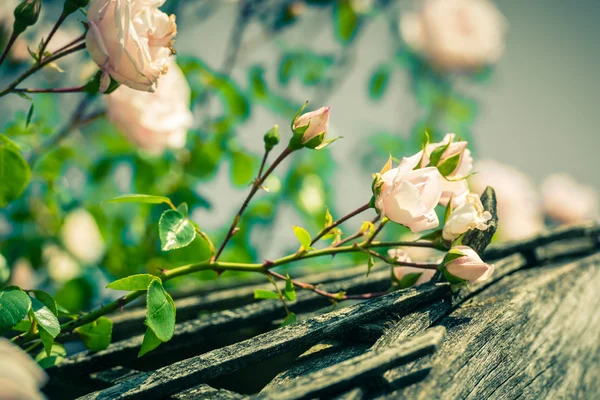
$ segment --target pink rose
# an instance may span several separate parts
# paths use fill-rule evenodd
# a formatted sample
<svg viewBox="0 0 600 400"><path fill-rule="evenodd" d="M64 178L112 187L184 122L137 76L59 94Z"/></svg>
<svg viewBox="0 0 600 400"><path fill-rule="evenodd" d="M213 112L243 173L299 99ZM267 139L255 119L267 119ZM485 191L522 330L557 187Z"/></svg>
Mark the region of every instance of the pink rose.
<svg viewBox="0 0 600 400"><path fill-rule="evenodd" d="M427 58L436 66L445 70L469 70L496 63L500 58L504 50L504 39L506 28L505 18L491 2L486 0L425 0L420 12L408 12L402 14L400 24L400 33L406 43L416 52Z"/></svg>
<svg viewBox="0 0 600 400"><path fill-rule="evenodd" d="M598 218L599 212L598 206L600 199L597 191L591 187L582 185L576 181L569 174L554 174L547 177L544 181L542 185L543 206L546 214L556 221L564 223L577 223Z"/></svg>
<svg viewBox="0 0 600 400"><path fill-rule="evenodd" d="M448 272L455 277L470 282L479 282L487 280L494 273L494 266L483 262L479 256L474 250L467 246L454 246L448 255L455 255L452 253L459 252L463 255L459 257L451 259L445 266Z"/></svg>
<svg viewBox="0 0 600 400"><path fill-rule="evenodd" d="M89 28L86 38L86 45L92 59L104 72L100 90L104 92L110 83L109 75L117 81L134 89L144 91L155 91L158 78L167 72L170 63L169 59L172 54L171 46L177 29L174 15L169 16L157 8L164 4L165 0L139 0L135 1L117 0L91 0L87 15Z"/></svg>
<svg viewBox="0 0 600 400"><path fill-rule="evenodd" d="M159 86L154 93L143 92L122 86L106 97L108 116L129 140L140 147L156 154L160 153L167 148L181 148L185 146L187 132L193 123L193 116L190 110L190 100L191 92L185 77L179 67L173 61L167 74L162 78Z"/></svg>
<svg viewBox="0 0 600 400"><path fill-rule="evenodd" d="M422 151L409 158L404 158L398 167L393 169L383 170L379 182L376 186L376 197L375 204L381 215L397 223L407 226L414 233L435 228L439 225L439 221L434 210L442 194L442 177L436 167L430 167L414 170L421 160Z"/></svg>
<svg viewBox="0 0 600 400"><path fill-rule="evenodd" d="M539 196L533 183L528 176L515 168L492 160L478 161L475 167L478 173L470 178L471 189L475 192L483 192L487 186L493 187L496 193L497 201L497 210L499 221L497 235L500 240L520 240L531 237L541 232L544 228L544 221Z"/></svg>
<svg viewBox="0 0 600 400"><path fill-rule="evenodd" d="M323 135L323 140L327 133L329 125L330 107L326 106L320 108L317 110L300 115L294 122L293 127L294 130L309 125L302 137L302 143L305 144L317 136Z"/></svg>
<svg viewBox="0 0 600 400"><path fill-rule="evenodd" d="M413 267L401 266L394 266L394 275L398 281L402 281L403 278L410 274L419 274L419 276L415 282L413 286L418 286L431 280L433 277L436 271L431 269L426 269ZM406 251L402 249L388 249L388 255L397 261L402 262L411 262L411 259Z"/></svg>

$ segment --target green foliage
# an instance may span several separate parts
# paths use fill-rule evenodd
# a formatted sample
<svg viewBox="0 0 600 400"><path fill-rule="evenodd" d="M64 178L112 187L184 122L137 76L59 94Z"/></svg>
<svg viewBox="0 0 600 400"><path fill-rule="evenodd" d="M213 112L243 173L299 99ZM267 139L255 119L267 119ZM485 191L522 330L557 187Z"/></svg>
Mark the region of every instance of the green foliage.
<svg viewBox="0 0 600 400"><path fill-rule="evenodd" d="M418 280L422 273L409 273L405 275L398 282L399 287L402 289L408 288L414 286Z"/></svg>
<svg viewBox="0 0 600 400"><path fill-rule="evenodd" d="M297 321L296 313L290 312L286 317L284 320L281 325L282 327L285 326L296 323Z"/></svg>
<svg viewBox="0 0 600 400"><path fill-rule="evenodd" d="M145 333L142 345L138 353L138 357L141 357L147 353L157 348L161 344L163 343L156 335L152 329L148 328Z"/></svg>
<svg viewBox="0 0 600 400"><path fill-rule="evenodd" d="M157 338L163 342L169 341L173 336L175 325L175 306L170 297L158 280L153 280L148 288L147 299L147 312L146 325L153 331Z"/></svg>
<svg viewBox="0 0 600 400"><path fill-rule="evenodd" d="M286 284L283 293L285 297L288 301L295 301L296 299L296 293L295 288L293 284L289 275L287 275L286 278Z"/></svg>
<svg viewBox="0 0 600 400"><path fill-rule="evenodd" d="M31 171L29 166L19 151L15 143L11 141L3 135L0 140L0 207L6 207L8 203L14 200L20 196L27 186L31 177Z"/></svg>
<svg viewBox="0 0 600 400"><path fill-rule="evenodd" d="M12 286L13 287L8 287L0 291L0 333L6 332L25 318L32 304L31 298L24 292L20 288Z"/></svg>
<svg viewBox="0 0 600 400"><path fill-rule="evenodd" d="M241 151L236 151L231 154L231 165L232 181L235 185L242 186L247 186L250 180L254 177L255 165L255 158L245 152Z"/></svg>
<svg viewBox="0 0 600 400"><path fill-rule="evenodd" d="M98 351L106 349L111 342L112 336L112 330L113 324L111 320L103 316L90 323L77 328L75 330L86 347L92 351Z"/></svg>
<svg viewBox="0 0 600 400"><path fill-rule="evenodd" d="M50 356L50 354L54 340L60 332L60 324L57 317L57 312L55 313L50 308L54 302L54 307L56 307L56 303L52 300L48 305L40 300L31 297L31 309L30 313L33 320L37 322L41 340L48 356ZM43 298L44 301L48 302L49 298Z"/></svg>
<svg viewBox="0 0 600 400"><path fill-rule="evenodd" d="M163 251L167 251L187 246L193 241L196 236L196 231L191 221L179 212L172 210L167 210L162 215L159 222L159 234L161 242L161 248Z"/></svg>
<svg viewBox="0 0 600 400"><path fill-rule="evenodd" d="M304 228L296 226L292 227L297 238L303 248L303 249L307 251L312 249L311 244L311 237L309 233Z"/></svg>
<svg viewBox="0 0 600 400"><path fill-rule="evenodd" d="M54 343L51 347L49 352L44 350L37 354L35 358L41 368L46 369L57 365L63 361L67 354L66 349L62 345L58 343Z"/></svg>
<svg viewBox="0 0 600 400"><path fill-rule="evenodd" d="M256 289L254 292L254 298L257 299L279 299L279 295L275 292L261 289Z"/></svg>
<svg viewBox="0 0 600 400"><path fill-rule="evenodd" d="M361 17L356 13L352 7L350 0L341 0L336 2L334 8L334 27L337 41L344 45L349 45L354 38L359 28Z"/></svg>
<svg viewBox="0 0 600 400"><path fill-rule="evenodd" d="M143 194L128 194L130 195L125 195L106 201L108 203L138 203L155 204L159 204L163 203L168 204L170 203L170 199L164 196L149 195Z"/></svg>
<svg viewBox="0 0 600 400"><path fill-rule="evenodd" d="M390 68L385 65L380 65L374 72L371 77L369 84L369 93L372 99L376 100L380 100L383 96L388 86L389 81L390 77Z"/></svg>
<svg viewBox="0 0 600 400"><path fill-rule="evenodd" d="M160 281L160 279L156 276L148 274L136 274L120 279L109 284L106 287L110 289L117 290L135 291L142 290L147 290L152 282L156 280Z"/></svg>

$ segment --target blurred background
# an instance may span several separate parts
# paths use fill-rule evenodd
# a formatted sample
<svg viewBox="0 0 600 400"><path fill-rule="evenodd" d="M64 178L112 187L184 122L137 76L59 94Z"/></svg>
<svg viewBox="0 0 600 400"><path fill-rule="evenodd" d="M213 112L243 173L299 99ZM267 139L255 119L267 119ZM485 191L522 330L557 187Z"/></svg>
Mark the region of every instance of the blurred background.
<svg viewBox="0 0 600 400"><path fill-rule="evenodd" d="M310 109L331 105L330 137L344 136L325 151L296 153L267 183L271 192L258 195L223 258L234 261L272 259L298 247L290 225L300 225L315 233L323 224L326 206L338 218L370 200L371 173L379 171L390 153L399 159L419 151L427 130L435 142L451 131L470 143L478 173L471 189L479 192L487 183L499 190L508 227L497 239L517 240L540 231L545 223L572 222L596 218L600 185L596 159L600 138L594 130L600 125L600 81L596 76L600 66L599 27L600 2L593 0L580 0L575 4L559 0L509 1L493 3L501 14L474 23L474 32L487 32L494 23L501 26L502 49L497 60L457 69L436 61L436 55L412 44L403 28L403 16L417 16L425 2L372 0L304 1L167 1L162 10L178 15L177 60L191 88L191 106L194 117L184 149L169 149L157 155L139 149L103 114L105 99L95 99L90 112L98 117L54 142L55 134L66 125L83 94L32 94L35 106L31 124L25 126L30 102L13 95L0 98L0 128L24 149L33 165L33 177L24 194L0 211L0 250L13 283L27 287L43 285L69 310L87 309L108 295L102 287L115 278L143 271L154 272L207 258L208 248L200 238L184 249L161 253L157 225L163 206L101 203L124 193L160 194L188 204L191 218L219 244L258 169L266 130L279 123L283 143L288 142L290 121L306 99ZM82 84L98 70L86 54L78 53L25 81L22 87L63 87ZM14 50L8 67L4 64L0 84L7 85L31 62L25 47L35 48L61 12L62 1L45 1L40 23L26 33L21 48ZM53 40L57 46L83 34L79 13L71 16ZM546 197L561 200L558 207L581 210L574 217L552 216ZM579 183L564 180L542 186L543 181L553 173L568 173ZM349 233L376 214L372 212L343 227ZM365 257L336 257L336 265L365 262ZM387 231L388 238L406 237L407 231L399 226ZM10 20L12 5L2 2L3 21ZM214 274L207 272L199 279L214 279ZM573 198L585 200L573 205Z"/></svg>

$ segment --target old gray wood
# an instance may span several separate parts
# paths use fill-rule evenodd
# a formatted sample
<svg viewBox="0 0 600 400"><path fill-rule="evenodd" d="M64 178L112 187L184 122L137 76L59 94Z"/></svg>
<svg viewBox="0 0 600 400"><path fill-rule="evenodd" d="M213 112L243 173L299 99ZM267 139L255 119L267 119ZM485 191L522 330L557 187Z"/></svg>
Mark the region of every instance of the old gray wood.
<svg viewBox="0 0 600 400"><path fill-rule="evenodd" d="M125 399L140 398L149 399L160 398L223 374L229 373L249 365L298 348L307 348L325 338L338 335L346 329L393 312L410 311L416 307L433 301L448 293L449 287L444 284L394 293L359 304L338 310L269 332L238 343L187 359L149 373L145 373L107 389L82 397L86 399Z"/></svg>
<svg viewBox="0 0 600 400"><path fill-rule="evenodd" d="M399 344L374 350L319 371L302 376L284 389L265 392L253 397L257 399L277 399L296 400L309 399L329 396L360 383L364 379L387 370L392 367L417 359L427 354L433 353L442 342L445 335L445 327L436 327L429 330Z"/></svg>

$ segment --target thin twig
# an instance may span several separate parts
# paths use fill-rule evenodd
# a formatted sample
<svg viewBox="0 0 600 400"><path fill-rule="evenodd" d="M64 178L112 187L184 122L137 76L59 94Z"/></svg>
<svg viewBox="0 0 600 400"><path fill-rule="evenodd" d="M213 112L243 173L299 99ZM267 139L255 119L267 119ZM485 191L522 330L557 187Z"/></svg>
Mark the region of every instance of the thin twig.
<svg viewBox="0 0 600 400"><path fill-rule="evenodd" d="M366 204L351 212L345 216L334 222L332 224L320 231L318 235L313 238L311 242L311 246L333 229L335 228L344 222L357 215L369 209L371 204L367 203Z"/></svg>
<svg viewBox="0 0 600 400"><path fill-rule="evenodd" d="M47 39L42 41L42 46L39 52L40 61L41 61L47 46L54 35L60 26L65 20L68 15L63 12L59 17L57 21L54 25L49 34Z"/></svg>
<svg viewBox="0 0 600 400"><path fill-rule="evenodd" d="M286 157L294 151L294 150L287 146L279 156L262 176L260 176L255 180L251 190L234 218L228 231L226 236L214 257L212 259L213 262L217 261L229 241L233 235L239 223L243 213L248 206L251 200L258 190L261 187L265 180Z"/></svg>
<svg viewBox="0 0 600 400"><path fill-rule="evenodd" d="M0 58L0 65L2 65L10 50L19 35L18 33L17 33L13 30L6 46Z"/></svg>
<svg viewBox="0 0 600 400"><path fill-rule="evenodd" d="M58 93L56 94L65 93L79 93L85 91L87 85L82 85L82 86L62 88L16 88L12 90L12 92L29 93Z"/></svg>

